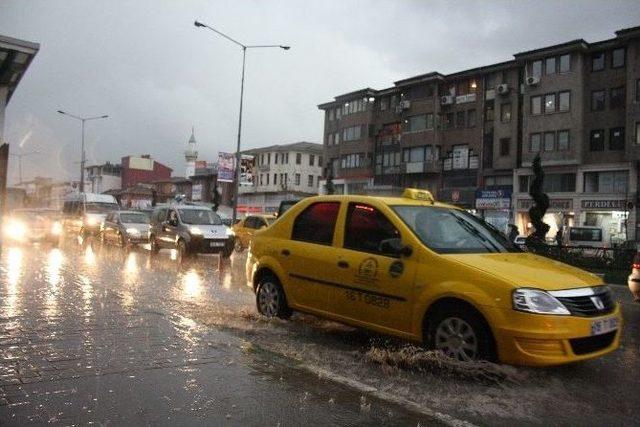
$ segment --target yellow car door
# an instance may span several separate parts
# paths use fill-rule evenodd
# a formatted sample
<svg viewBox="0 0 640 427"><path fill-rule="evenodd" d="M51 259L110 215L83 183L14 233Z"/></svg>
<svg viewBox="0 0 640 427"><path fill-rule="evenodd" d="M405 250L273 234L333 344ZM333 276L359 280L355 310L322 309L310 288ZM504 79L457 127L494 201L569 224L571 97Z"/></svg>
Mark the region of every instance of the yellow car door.
<svg viewBox="0 0 640 427"><path fill-rule="evenodd" d="M407 236L402 236L400 223L395 224L379 208L367 203L350 202L346 208L346 217L338 239L341 247L337 248L333 257L334 263L330 267L334 283L328 301L331 312L348 321L365 326L377 327L383 330L392 330L409 333L411 329L411 322L415 289L414 285L417 263L414 256L409 255L410 249L406 246Z"/></svg>
<svg viewBox="0 0 640 427"><path fill-rule="evenodd" d="M285 292L292 306L308 311L316 311L325 312L330 287L331 273L330 267L334 262L334 237L339 210L341 205L340 201L324 201L310 204L307 208L301 211L293 221L290 239L278 239L273 242L279 262L288 276L285 281Z"/></svg>

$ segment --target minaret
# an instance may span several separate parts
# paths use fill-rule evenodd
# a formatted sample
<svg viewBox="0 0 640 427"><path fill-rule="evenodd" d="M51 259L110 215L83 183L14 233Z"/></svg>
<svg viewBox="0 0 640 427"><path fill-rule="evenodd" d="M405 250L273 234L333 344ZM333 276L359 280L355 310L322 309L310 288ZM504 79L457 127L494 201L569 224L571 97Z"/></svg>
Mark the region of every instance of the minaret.
<svg viewBox="0 0 640 427"><path fill-rule="evenodd" d="M195 174L195 164L198 156L198 152L196 150L196 142L194 134L194 130L192 126L192 132L187 145L187 148L184 153L186 162L186 168L185 177L189 178Z"/></svg>

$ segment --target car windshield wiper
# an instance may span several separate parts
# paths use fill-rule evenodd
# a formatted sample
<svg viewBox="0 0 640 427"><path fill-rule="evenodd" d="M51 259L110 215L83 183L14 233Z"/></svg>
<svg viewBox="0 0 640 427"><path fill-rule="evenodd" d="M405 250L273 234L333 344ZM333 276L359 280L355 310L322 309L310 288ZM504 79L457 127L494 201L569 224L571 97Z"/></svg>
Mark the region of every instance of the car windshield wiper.
<svg viewBox="0 0 640 427"><path fill-rule="evenodd" d="M500 248L487 238L478 230L471 224L467 222L464 218L459 217L454 214L453 216L459 224L469 232L475 236L490 252L500 252Z"/></svg>

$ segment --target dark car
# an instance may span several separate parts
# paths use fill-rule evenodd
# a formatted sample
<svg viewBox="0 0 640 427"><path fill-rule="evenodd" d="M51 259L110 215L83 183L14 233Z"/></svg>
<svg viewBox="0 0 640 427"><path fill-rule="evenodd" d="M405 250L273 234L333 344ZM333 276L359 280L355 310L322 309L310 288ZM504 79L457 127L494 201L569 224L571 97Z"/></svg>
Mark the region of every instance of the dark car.
<svg viewBox="0 0 640 427"><path fill-rule="evenodd" d="M185 205L156 207L151 217L149 233L149 240L152 252L156 252L163 248L176 249L179 259L190 254L220 254L226 258L230 256L234 248L235 237L232 230L223 223L219 215L211 210L201 206Z"/></svg>
<svg viewBox="0 0 640 427"><path fill-rule="evenodd" d="M61 236L62 228L59 211L52 209L15 209L4 219L3 230L4 238L14 243L20 243L43 242L57 245Z"/></svg>
<svg viewBox="0 0 640 427"><path fill-rule="evenodd" d="M125 248L139 244L147 243L149 236L149 227L150 219L147 213L140 211L117 211L108 214L101 226L100 239L103 244L109 244L121 246Z"/></svg>

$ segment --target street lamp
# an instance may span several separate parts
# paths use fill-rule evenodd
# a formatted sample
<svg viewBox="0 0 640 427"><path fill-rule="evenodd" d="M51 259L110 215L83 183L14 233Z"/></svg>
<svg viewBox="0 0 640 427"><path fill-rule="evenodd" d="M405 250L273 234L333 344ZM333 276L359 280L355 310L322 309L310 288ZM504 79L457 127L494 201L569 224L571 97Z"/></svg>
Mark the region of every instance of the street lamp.
<svg viewBox="0 0 640 427"><path fill-rule="evenodd" d="M23 154L21 150L20 153L14 154L16 153L11 153L8 155L19 158L18 159L19 167L19 181L21 185L23 183L22 162L23 157L41 153L39 152L41 151L35 151L24 153Z"/></svg>
<svg viewBox="0 0 640 427"><path fill-rule="evenodd" d="M232 219L234 224L237 217L237 208L239 195L241 155L240 151L241 147L241 133L242 121L243 99L244 85L245 67L246 53L247 49L266 48L279 48L285 50L289 50L291 46L281 45L245 45L206 24L197 21L193 21L195 26L201 28L206 28L212 31L233 43L242 48L243 55L241 85L240 102L239 119L237 141L236 160L235 183L234 187L233 212Z"/></svg>
<svg viewBox="0 0 640 427"><path fill-rule="evenodd" d="M81 153L81 163L80 185L79 189L80 193L84 193L84 179L85 157L85 147L84 139L85 133L85 122L92 120L104 119L110 117L107 115L98 116L90 117L82 117L71 114L61 110L57 110L58 113L62 114L81 121L82 125Z"/></svg>

